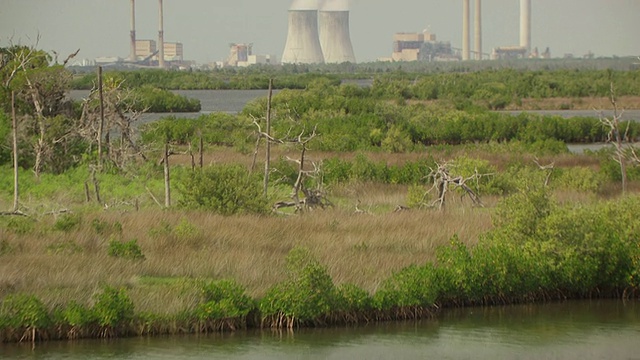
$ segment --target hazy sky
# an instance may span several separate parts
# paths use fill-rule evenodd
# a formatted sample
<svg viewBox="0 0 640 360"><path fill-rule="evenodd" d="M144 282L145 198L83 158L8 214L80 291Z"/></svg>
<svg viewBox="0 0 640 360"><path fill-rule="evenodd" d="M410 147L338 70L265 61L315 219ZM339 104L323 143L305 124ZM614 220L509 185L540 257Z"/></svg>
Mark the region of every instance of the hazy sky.
<svg viewBox="0 0 640 360"><path fill-rule="evenodd" d="M30 45L40 33L39 47L47 51L54 50L65 55L81 48L78 58L92 59L99 56L114 56L127 57L129 52L129 0L0 0L0 46L6 46L10 41ZM193 59L200 63L222 60L228 55L228 43L254 43L254 53L282 55L287 33L287 12L292 0L164 0L165 41L183 42L185 59ZM640 0L532 0L532 46L541 50L550 47L553 58L569 53L581 56L591 50L596 56L627 55L640 55ZM393 33L429 30L437 34L438 40L450 41L454 47L462 47L462 0L351 0L351 36L357 59L361 62L391 55ZM497 46L519 45L519 0L483 0L483 45L485 53ZM136 26L138 39L157 39L158 15L156 0L136 0Z"/></svg>

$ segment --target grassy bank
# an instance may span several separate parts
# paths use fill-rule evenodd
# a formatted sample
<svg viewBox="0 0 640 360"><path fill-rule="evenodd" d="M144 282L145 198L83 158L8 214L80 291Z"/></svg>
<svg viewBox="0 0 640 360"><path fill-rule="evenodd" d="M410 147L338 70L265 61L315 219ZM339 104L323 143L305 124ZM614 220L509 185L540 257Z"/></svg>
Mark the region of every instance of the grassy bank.
<svg viewBox="0 0 640 360"><path fill-rule="evenodd" d="M221 216L204 210L156 209L143 186L135 186L121 177L101 177L105 195L112 199L108 209L82 203L82 182L69 173L55 180L44 178L28 187L32 203L42 207L27 206L36 217L0 217L0 341L13 341L205 332L261 326L312 326L429 316L443 306L480 305L586 297L633 296L637 295L640 251L638 238L640 201L635 195L611 196L618 191L610 179L593 175L604 171L599 156L563 154L543 157L538 162L557 164L548 187L543 186L544 173L533 165L533 155L475 147L433 148L431 155L441 159L475 159L473 164L485 164L485 170L496 171L515 181L509 196L485 194L496 185L482 184L484 208L472 207L469 200L452 195L444 211L414 209L394 214L395 205L407 203L412 184L389 184L388 170L382 171L381 163L393 166L417 162L425 154L349 154L313 153L316 158L337 158L353 168L345 173L357 178L331 184L330 193L335 207L294 216L252 215ZM216 163L248 163L249 156L221 151L206 156ZM147 181L146 188L159 193L159 181ZM174 173L183 166L176 156ZM132 198L138 199L139 211L134 209ZM363 181L358 174L369 174L369 181ZM638 184L632 181L630 188L634 194Z"/></svg>

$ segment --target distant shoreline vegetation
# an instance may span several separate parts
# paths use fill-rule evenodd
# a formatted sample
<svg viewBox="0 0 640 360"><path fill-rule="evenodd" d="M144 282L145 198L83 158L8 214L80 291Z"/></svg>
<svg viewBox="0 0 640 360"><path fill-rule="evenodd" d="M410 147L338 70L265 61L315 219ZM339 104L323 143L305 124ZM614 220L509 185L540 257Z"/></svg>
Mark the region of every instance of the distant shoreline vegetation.
<svg viewBox="0 0 640 360"><path fill-rule="evenodd" d="M565 99L560 103L554 105L560 110L570 109L583 98L608 97L613 83L616 97L631 96L640 96L640 70L614 70L572 69L542 70L488 69L477 71L455 71L431 73L414 72L404 68L386 72L323 73L317 72L290 73L283 68L279 70L261 68L257 69L226 69L211 71L169 71L157 70L117 71L107 72L108 76L121 80L130 89L150 87L166 90L243 90L268 89L270 79L274 79L274 89L306 89L321 80L333 86L344 83L349 86L361 87L347 80L366 80L370 82L369 91L364 95L381 100L428 101L451 102L462 105L473 104L493 110L524 107L529 100ZM75 77L70 85L74 89L92 89L96 74L91 73Z"/></svg>

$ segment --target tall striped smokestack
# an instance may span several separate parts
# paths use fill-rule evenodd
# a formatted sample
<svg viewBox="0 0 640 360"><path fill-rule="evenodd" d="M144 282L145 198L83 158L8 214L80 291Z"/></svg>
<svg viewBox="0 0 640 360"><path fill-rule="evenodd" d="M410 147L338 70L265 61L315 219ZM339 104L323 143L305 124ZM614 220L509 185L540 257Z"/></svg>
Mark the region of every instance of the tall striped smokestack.
<svg viewBox="0 0 640 360"><path fill-rule="evenodd" d="M130 44L130 55L129 57L130 61L136 61L136 41L135 18L135 0L130 0L131 6L131 11Z"/></svg>
<svg viewBox="0 0 640 360"><path fill-rule="evenodd" d="M481 5L481 0L475 0L475 15L474 22L475 30L474 32L475 36L474 40L474 44L475 60L482 60L482 38Z"/></svg>
<svg viewBox="0 0 640 360"><path fill-rule="evenodd" d="M347 7L339 7L323 6L319 13L319 25L320 41L325 63L342 63L346 62L355 63L356 59L350 37L349 18L349 12ZM329 0L326 4L332 3Z"/></svg>
<svg viewBox="0 0 640 360"><path fill-rule="evenodd" d="M470 0L463 0L463 27L462 56L462 60L470 60Z"/></svg>
<svg viewBox="0 0 640 360"><path fill-rule="evenodd" d="M520 46L526 49L526 56L528 57L531 51L531 0L520 0Z"/></svg>
<svg viewBox="0 0 640 360"><path fill-rule="evenodd" d="M158 43L159 51L158 58L159 68L165 68L164 51L164 38L163 15L163 0L159 0L159 24Z"/></svg>
<svg viewBox="0 0 640 360"><path fill-rule="evenodd" d="M324 63L324 58L319 38L317 1L295 1L289 11L288 20L289 25L286 43L282 58L282 63L297 64L316 64Z"/></svg>

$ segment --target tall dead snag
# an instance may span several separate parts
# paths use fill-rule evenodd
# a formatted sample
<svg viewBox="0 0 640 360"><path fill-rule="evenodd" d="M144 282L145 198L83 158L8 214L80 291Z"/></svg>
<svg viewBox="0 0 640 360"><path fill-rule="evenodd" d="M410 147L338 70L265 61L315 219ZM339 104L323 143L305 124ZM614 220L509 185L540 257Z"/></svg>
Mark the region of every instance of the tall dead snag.
<svg viewBox="0 0 640 360"><path fill-rule="evenodd" d="M15 93L13 90L11 93L11 100L12 122L12 150L13 160L14 182L14 192L13 205L12 212L17 213L19 210L19 179L18 156L18 152L17 119L15 105Z"/></svg>
<svg viewBox="0 0 640 360"><path fill-rule="evenodd" d="M267 104L266 115L266 128L264 133L259 122L259 119L253 118L253 123L258 129L254 151L252 164L250 169L252 173L255 168L261 140L262 140L263 136L266 140L265 149L265 161L264 170L263 191L265 198L268 193L268 188L270 172L271 152L271 143L276 142L282 143L281 141L271 137L271 109L273 90L272 91L273 83L273 79L270 79L269 84Z"/></svg>
<svg viewBox="0 0 640 360"><path fill-rule="evenodd" d="M458 188L462 189L464 192L462 196L468 195L474 205L477 206L484 207L478 194L466 184L470 181L479 181L480 178L489 174L479 174L476 168L474 175L467 177L450 175L450 169L452 165L448 163L440 164L436 163L437 166L434 170L432 167L430 174L427 176L433 178L433 186L426 192L429 193L435 190L436 192L436 198L428 207L437 207L440 211L445 207L447 194L451 185L454 189Z"/></svg>
<svg viewBox="0 0 640 360"><path fill-rule="evenodd" d="M268 188L270 171L271 151L271 142L268 140L270 136L271 130L271 110L273 90L273 79L270 79L269 82L266 118L266 131L267 139L265 153L265 163L264 174L263 191L265 198L268 194Z"/></svg>
<svg viewBox="0 0 640 360"><path fill-rule="evenodd" d="M168 208L171 206L170 187L170 179L169 156L169 146L168 142L164 145L163 158L164 177L165 191L165 207Z"/></svg>
<svg viewBox="0 0 640 360"><path fill-rule="evenodd" d="M627 171L626 166L627 158L625 149L623 144L623 135L621 134L620 123L624 111L619 111L615 95L615 91L613 83L610 84L610 101L612 105L614 113L612 118L605 117L601 111L600 116L600 121L605 127L609 129L607 140L608 143L613 143L616 151L612 158L619 164L622 180L622 194L626 193L627 187ZM627 138L629 127L628 125L625 131L624 138ZM632 156L635 156L635 150L632 151Z"/></svg>

